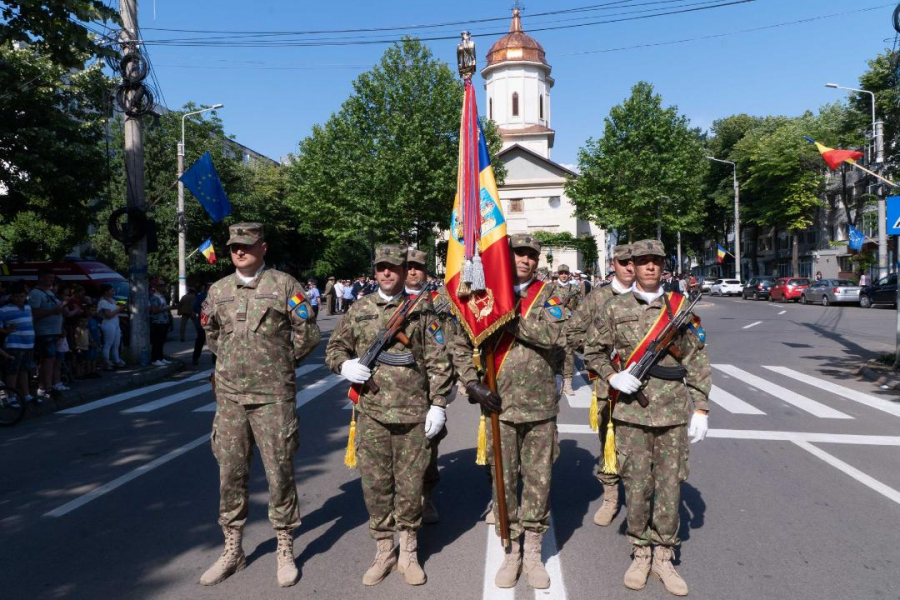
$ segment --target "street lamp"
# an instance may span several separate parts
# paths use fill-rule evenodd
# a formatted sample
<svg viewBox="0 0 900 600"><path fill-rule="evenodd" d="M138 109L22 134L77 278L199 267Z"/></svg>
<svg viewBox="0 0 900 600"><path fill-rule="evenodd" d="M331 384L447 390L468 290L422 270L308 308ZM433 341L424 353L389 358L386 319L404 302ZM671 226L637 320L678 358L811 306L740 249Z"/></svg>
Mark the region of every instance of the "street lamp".
<svg viewBox="0 0 900 600"><path fill-rule="evenodd" d="M186 240L187 224L184 212L184 187L181 180L184 170L185 142L185 121L187 117L222 108L225 104L217 103L217 104L184 114L181 119L181 137L177 149L178 198L177 209L178 249L178 301L187 293L186 278Z"/></svg>
<svg viewBox="0 0 900 600"><path fill-rule="evenodd" d="M708 161L709 160L733 166L734 207L734 248L735 270L735 275L739 282L742 278L741 274L740 251L740 228L739 205L739 184L736 175L737 168L735 163L730 161L719 159L711 156L707 156Z"/></svg>
<svg viewBox="0 0 900 600"><path fill-rule="evenodd" d="M828 88L867 94L871 97L871 111L873 144L875 156L875 163L882 164L884 159L883 152L883 123L876 121L876 111L875 94L867 90L842 86L835 83L826 83ZM877 200L878 224L878 245L879 279L885 275L888 268L886 226L886 210L884 196L879 196Z"/></svg>

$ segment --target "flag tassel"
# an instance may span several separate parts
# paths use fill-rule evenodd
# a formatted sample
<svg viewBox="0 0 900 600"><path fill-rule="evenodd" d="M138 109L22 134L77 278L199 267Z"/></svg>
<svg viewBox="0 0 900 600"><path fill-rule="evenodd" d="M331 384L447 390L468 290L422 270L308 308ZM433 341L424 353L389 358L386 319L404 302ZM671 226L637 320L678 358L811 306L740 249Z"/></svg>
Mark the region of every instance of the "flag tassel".
<svg viewBox="0 0 900 600"><path fill-rule="evenodd" d="M483 265L478 249L477 248L472 260L471 287L472 292L481 292L485 291L486 287L485 277Z"/></svg>
<svg viewBox="0 0 900 600"><path fill-rule="evenodd" d="M355 420L356 407L353 406L346 450L344 460L344 464L349 468L357 468L356 447L355 441L356 433L356 418Z"/></svg>
<svg viewBox="0 0 900 600"><path fill-rule="evenodd" d="M477 437L476 464L482 466L487 465L487 447L486 424L486 419L483 413L480 418Z"/></svg>
<svg viewBox="0 0 900 600"><path fill-rule="evenodd" d="M617 465L616 450L615 433L611 417L607 425L606 439L604 445L604 462L602 472L608 474L617 474Z"/></svg>
<svg viewBox="0 0 900 600"><path fill-rule="evenodd" d="M599 404L595 386L592 390L591 402L589 412L589 425L592 431L599 431Z"/></svg>

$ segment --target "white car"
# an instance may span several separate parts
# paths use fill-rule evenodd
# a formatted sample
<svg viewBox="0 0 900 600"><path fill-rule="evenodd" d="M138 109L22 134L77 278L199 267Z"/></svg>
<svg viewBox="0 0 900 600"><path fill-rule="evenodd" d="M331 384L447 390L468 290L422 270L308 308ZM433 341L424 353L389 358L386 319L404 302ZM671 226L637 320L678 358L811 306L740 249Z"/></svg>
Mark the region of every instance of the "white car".
<svg viewBox="0 0 900 600"><path fill-rule="evenodd" d="M728 295L740 295L742 292L742 285L738 279L717 279L710 288L710 295L717 295L721 296Z"/></svg>

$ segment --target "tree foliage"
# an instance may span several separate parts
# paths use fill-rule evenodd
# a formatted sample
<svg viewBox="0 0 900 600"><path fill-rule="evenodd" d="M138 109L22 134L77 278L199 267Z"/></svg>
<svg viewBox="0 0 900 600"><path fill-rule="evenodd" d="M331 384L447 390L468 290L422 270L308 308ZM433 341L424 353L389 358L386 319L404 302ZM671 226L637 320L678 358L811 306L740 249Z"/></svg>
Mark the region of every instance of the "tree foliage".
<svg viewBox="0 0 900 600"><path fill-rule="evenodd" d="M596 241L593 237L587 234L577 237L573 236L570 232L562 231L562 232L538 230L534 232L534 236L540 241L543 249L568 249L578 251L581 255L583 263L591 267L596 264L599 259L599 254Z"/></svg>

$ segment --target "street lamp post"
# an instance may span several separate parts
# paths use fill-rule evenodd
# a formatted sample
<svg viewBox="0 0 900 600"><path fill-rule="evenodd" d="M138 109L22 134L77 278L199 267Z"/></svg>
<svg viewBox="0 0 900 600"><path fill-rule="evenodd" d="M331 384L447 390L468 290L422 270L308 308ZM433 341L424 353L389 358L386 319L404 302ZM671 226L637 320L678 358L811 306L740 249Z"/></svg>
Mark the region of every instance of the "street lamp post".
<svg viewBox="0 0 900 600"><path fill-rule="evenodd" d="M735 276L738 281L742 280L741 271L740 235L739 196L739 184L736 175L737 168L735 163L730 161L720 159L710 156L705 157L712 161L731 165L733 169L734 205L734 249L735 271Z"/></svg>
<svg viewBox="0 0 900 600"><path fill-rule="evenodd" d="M883 143L882 124L876 120L876 111L875 94L868 90L841 86L835 83L827 83L825 87L864 94L868 94L871 98L871 113L873 146L876 164L881 165L884 159ZM878 253L879 279L887 274L888 266L886 224L886 213L885 200L883 196L879 196L877 200L878 226Z"/></svg>
<svg viewBox="0 0 900 600"><path fill-rule="evenodd" d="M185 121L187 117L222 108L224 104L219 103L212 106L184 114L181 119L181 137L177 149L178 198L177 205L178 251L178 302L187 293L186 278L186 240L187 224L184 212L184 187L181 180L184 170L185 142Z"/></svg>

